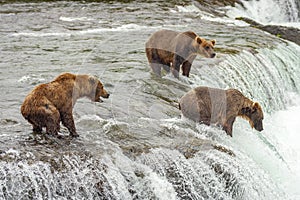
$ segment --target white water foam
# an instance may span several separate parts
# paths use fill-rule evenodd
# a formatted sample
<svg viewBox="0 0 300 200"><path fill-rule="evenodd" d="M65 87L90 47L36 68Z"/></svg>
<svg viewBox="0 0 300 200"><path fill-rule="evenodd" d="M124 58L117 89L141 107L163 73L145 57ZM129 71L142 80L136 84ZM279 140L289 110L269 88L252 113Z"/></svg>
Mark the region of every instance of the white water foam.
<svg viewBox="0 0 300 200"><path fill-rule="evenodd" d="M149 184L151 189L155 194L157 199L164 200L166 199L171 200L176 200L176 193L172 185L165 179L167 178L162 177L155 173L149 170L150 171L147 175L146 180L147 180L151 183Z"/></svg>
<svg viewBox="0 0 300 200"><path fill-rule="evenodd" d="M202 19L213 22L223 23L228 25L229 26L249 26L249 24L243 21L239 20L231 19L226 17L218 18L204 15L200 17L202 18L200 19Z"/></svg>
<svg viewBox="0 0 300 200"><path fill-rule="evenodd" d="M192 5L180 6L176 6L178 12L189 13L201 13L202 11L197 7L193 4ZM171 11L175 12L177 11L173 10Z"/></svg>
<svg viewBox="0 0 300 200"><path fill-rule="evenodd" d="M31 75L26 75L21 77L18 81L18 82L22 83L26 83L35 84L45 82L46 79L40 76L33 74L29 74Z"/></svg>
<svg viewBox="0 0 300 200"><path fill-rule="evenodd" d="M170 9L170 12L173 13L177 13L177 12L182 13L186 13L197 14L195 15L200 16L201 19L208 21L222 23L226 24L230 26L236 25L237 26L248 26L250 25L242 21L228 18L229 17L216 17L212 14L204 11L200 9L196 6L193 4L190 5L181 6L177 4L176 9ZM184 19L187 20L188 18Z"/></svg>
<svg viewBox="0 0 300 200"><path fill-rule="evenodd" d="M270 124L266 128L267 133L266 137L274 146L278 152L281 157L287 168L286 171L275 169L274 171L277 172L278 180L286 187L287 193L292 195L293 199L300 199L300 193L299 189L300 181L300 148L299 144L300 138L299 132L300 128L299 111L300 113L300 103L296 106L292 106L285 110L279 111L275 113L270 117L272 118L266 122Z"/></svg>
<svg viewBox="0 0 300 200"><path fill-rule="evenodd" d="M58 20L67 22L82 21L90 21L94 20L93 18L85 17L64 17L62 16L58 18L60 19Z"/></svg>
<svg viewBox="0 0 300 200"><path fill-rule="evenodd" d="M155 29L158 27L150 27L134 24L125 24L120 26L112 28L99 28L76 31L58 32L21 32L12 34L12 36L17 37L21 36L32 37L69 37L73 35L79 35L94 34L106 32L121 32L119 31L125 32L136 31L146 29Z"/></svg>

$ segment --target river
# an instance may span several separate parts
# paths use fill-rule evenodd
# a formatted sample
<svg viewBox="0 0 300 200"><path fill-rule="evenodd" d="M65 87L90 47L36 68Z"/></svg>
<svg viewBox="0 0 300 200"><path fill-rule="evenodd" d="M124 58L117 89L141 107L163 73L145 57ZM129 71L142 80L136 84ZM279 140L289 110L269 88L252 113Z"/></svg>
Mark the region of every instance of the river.
<svg viewBox="0 0 300 200"><path fill-rule="evenodd" d="M246 1L244 7L229 7L217 9L223 15L217 15L194 1L179 2L175 1L106 1L100 2L86 1L35 1L28 3L3 1L0 5L0 82L1 86L0 109L0 199L199 199L299 199L300 171L299 125L300 97L300 46L249 26L245 23L234 19L236 15L244 14L251 18L250 10L255 3L267 7L274 4L259 4L262 1ZM80 99L74 108L74 117L79 139L66 138L62 139L33 134L31 125L21 116L20 107L25 97L36 85L50 81L63 72L82 74L92 74L98 76L112 96L101 103L93 103L86 99ZM237 88L245 95L261 104L265 114L263 132L254 131L244 119L237 119L234 125L232 138L219 128L195 123L181 117L176 101L192 88L200 85L222 88ZM213 59L198 57L194 61L189 78L182 77L178 80L168 73L159 78L151 74L145 53L145 43L151 34L159 29L170 29L180 31L192 30L202 37L216 40L217 57ZM278 24L287 23L299 27L299 5L297 10L287 11ZM265 23L272 23L272 17L260 19ZM68 131L63 127L60 134L68 136ZM291 5L298 1L279 1Z"/></svg>

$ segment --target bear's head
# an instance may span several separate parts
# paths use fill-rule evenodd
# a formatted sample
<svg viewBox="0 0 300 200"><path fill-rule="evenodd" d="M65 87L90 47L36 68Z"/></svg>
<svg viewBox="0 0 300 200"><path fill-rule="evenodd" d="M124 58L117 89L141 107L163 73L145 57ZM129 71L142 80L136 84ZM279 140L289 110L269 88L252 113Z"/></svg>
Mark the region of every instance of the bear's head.
<svg viewBox="0 0 300 200"><path fill-rule="evenodd" d="M208 41L203 38L200 38L198 35L194 40L194 48L197 49L197 53L204 56L205 57L209 58L213 58L217 55L216 54L214 51L214 46L216 42L215 40Z"/></svg>
<svg viewBox="0 0 300 200"><path fill-rule="evenodd" d="M250 106L245 108L242 108L242 113L246 116L249 121L250 124L253 129L253 127L258 131L262 131L263 129L263 124L262 122L264 118L263 112L261 107L259 103L255 102Z"/></svg>
<svg viewBox="0 0 300 200"><path fill-rule="evenodd" d="M101 97L105 98L109 98L109 94L110 95L104 88L103 85L97 78L93 76L89 76L89 82L91 85L93 89L89 96L90 99L95 102L104 102L99 98Z"/></svg>

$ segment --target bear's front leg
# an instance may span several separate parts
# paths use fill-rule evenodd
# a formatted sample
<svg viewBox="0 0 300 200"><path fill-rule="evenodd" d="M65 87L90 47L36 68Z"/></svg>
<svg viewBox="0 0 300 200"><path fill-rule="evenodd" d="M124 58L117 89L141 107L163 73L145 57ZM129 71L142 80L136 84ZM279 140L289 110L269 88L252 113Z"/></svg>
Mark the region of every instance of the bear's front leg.
<svg viewBox="0 0 300 200"><path fill-rule="evenodd" d="M182 75L185 76L189 77L189 74L191 67L192 64L188 61L185 61L182 65L182 72L183 70Z"/></svg>
<svg viewBox="0 0 300 200"><path fill-rule="evenodd" d="M223 126L223 129L227 134L228 135L232 137L232 134L233 124L235 120L235 117L230 117L227 121Z"/></svg>
<svg viewBox="0 0 300 200"><path fill-rule="evenodd" d="M182 75L185 76L189 77L189 73L193 62L196 57L197 56L194 55L190 56L187 60L186 59L182 65Z"/></svg>
<svg viewBox="0 0 300 200"><path fill-rule="evenodd" d="M51 114L47 115L46 119L45 117L46 122L45 123L46 129L46 133L53 136L57 136L59 131L60 131L60 115L58 111L54 106L53 109L51 110L53 110Z"/></svg>
<svg viewBox="0 0 300 200"><path fill-rule="evenodd" d="M77 137L79 136L76 131L75 125L72 113L61 113L61 119L62 123L69 131L71 136L73 137Z"/></svg>
<svg viewBox="0 0 300 200"><path fill-rule="evenodd" d="M226 123L223 127L223 129L227 134L228 135L232 137L232 126L231 126L227 124Z"/></svg>

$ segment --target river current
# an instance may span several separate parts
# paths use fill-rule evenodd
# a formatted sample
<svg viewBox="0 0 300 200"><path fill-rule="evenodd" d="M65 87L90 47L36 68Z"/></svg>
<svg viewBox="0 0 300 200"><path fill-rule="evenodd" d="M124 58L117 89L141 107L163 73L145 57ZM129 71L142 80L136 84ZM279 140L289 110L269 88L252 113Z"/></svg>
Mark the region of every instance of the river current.
<svg viewBox="0 0 300 200"><path fill-rule="evenodd" d="M1 86L0 109L0 199L222 199L299 199L300 167L299 131L300 91L300 46L256 29L234 19L236 8L219 8L223 15L216 16L196 2L186 1L179 3L175 1L132 1L127 2L115 1L96 2L66 1L22 3L0 3L0 82ZM36 85L50 81L63 72L97 75L111 95L101 103L93 103L86 99L80 99L74 108L74 117L79 139L67 138L61 139L32 134L32 127L20 114L20 107L25 97ZM178 99L188 91L196 86L207 86L225 89L237 88L246 96L260 103L265 113L264 132L253 131L246 120L237 119L234 125L232 138L218 127L197 124L182 117L177 105ZM183 31L192 30L205 39L216 39L216 59L197 57L193 64L189 78L182 77L178 80L168 73L159 78L151 74L145 53L145 43L151 34L160 29ZM63 127L60 134L68 136L68 131ZM247 14L247 6L237 12ZM293 23L300 22L295 14L290 19L296 18Z"/></svg>

